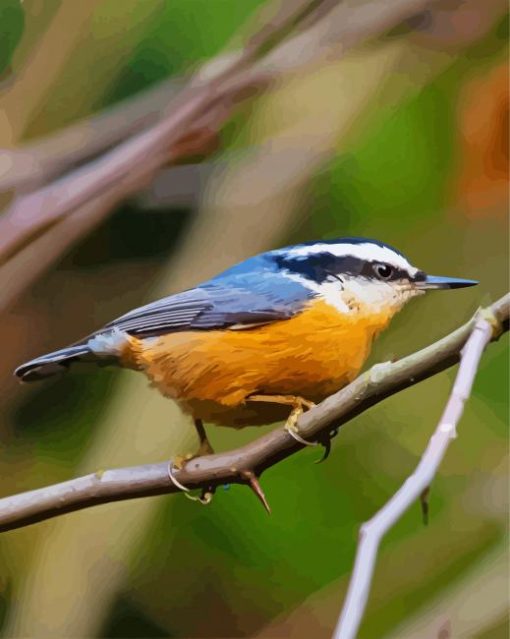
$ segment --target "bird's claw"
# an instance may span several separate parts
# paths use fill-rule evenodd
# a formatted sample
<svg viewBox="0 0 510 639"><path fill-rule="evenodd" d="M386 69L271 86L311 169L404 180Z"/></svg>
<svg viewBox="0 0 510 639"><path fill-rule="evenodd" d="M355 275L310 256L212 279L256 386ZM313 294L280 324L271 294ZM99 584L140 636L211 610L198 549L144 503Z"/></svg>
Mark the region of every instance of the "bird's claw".
<svg viewBox="0 0 510 639"><path fill-rule="evenodd" d="M304 412L304 407L308 408L312 408L315 404L306 400L302 400L294 406L286 422L284 427L291 437L304 446L317 446L318 442L311 442L302 437L297 426L297 421Z"/></svg>
<svg viewBox="0 0 510 639"><path fill-rule="evenodd" d="M182 491L187 498L193 501L201 503L203 505L208 505L212 500L214 493L213 487L204 488L199 496L189 494L191 489L185 486L177 480L174 473L174 469L181 470L189 459L193 458L192 454L184 456L178 456L175 461L170 461L168 465L168 474L169 478L175 487Z"/></svg>
<svg viewBox="0 0 510 639"><path fill-rule="evenodd" d="M168 467L168 474L171 481L177 488L183 492L187 498L193 501L197 501L205 506L210 503L214 494L214 488L211 486L202 489L200 496L196 495L189 495L190 489L177 480L174 473L174 469L182 470L188 461L201 456L206 455L214 454L214 450L209 441L205 430L201 420L195 419L194 424L199 440L199 448L195 454L189 453L185 455L177 455L174 460L170 461Z"/></svg>
<svg viewBox="0 0 510 639"><path fill-rule="evenodd" d="M332 438L338 434L338 426L332 430L332 431L321 438L319 442L324 448L323 454L321 458L314 462L317 464L324 462L328 458L331 451L331 442Z"/></svg>
<svg viewBox="0 0 510 639"><path fill-rule="evenodd" d="M305 439L301 436L297 427L295 424L290 424L287 422L284 427L288 434L299 443L306 446L317 446L320 442L312 442Z"/></svg>
<svg viewBox="0 0 510 639"><path fill-rule="evenodd" d="M211 486L207 489L203 489L200 495L191 495L187 492L184 493L187 498L192 501L201 503L202 505L206 505L210 504L214 495L214 491Z"/></svg>
<svg viewBox="0 0 510 639"><path fill-rule="evenodd" d="M284 428L292 438L302 445L307 446L316 446L318 442L311 442L305 439L301 436L297 427L297 423L298 419L305 409L310 409L316 406L315 403L300 396L288 395L267 395L255 394L247 397L245 401L250 401L272 403L287 405L291 406L291 411L288 417Z"/></svg>
<svg viewBox="0 0 510 639"><path fill-rule="evenodd" d="M296 403L293 407L284 427L291 437L301 444L307 446L317 446L319 442L312 442L302 437L297 426L298 419L303 413L305 408L310 409L314 407L314 403L302 398L296 398Z"/></svg>
<svg viewBox="0 0 510 639"><path fill-rule="evenodd" d="M170 460L168 464L168 475L170 480L174 486L185 493L187 493L191 490L185 486L177 480L174 473L174 469L176 468L180 471L184 465L182 462L182 456L179 456L176 461Z"/></svg>
<svg viewBox="0 0 510 639"><path fill-rule="evenodd" d="M320 459L317 460L313 463L318 464L323 463L329 456L331 449L331 439L329 436L324 438L319 442L323 447L324 448L323 453Z"/></svg>

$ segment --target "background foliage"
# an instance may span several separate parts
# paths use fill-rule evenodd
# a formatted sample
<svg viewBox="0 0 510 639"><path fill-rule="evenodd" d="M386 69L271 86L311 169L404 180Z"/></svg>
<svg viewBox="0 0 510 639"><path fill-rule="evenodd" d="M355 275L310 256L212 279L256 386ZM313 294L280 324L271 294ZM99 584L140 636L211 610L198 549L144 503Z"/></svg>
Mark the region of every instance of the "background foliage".
<svg viewBox="0 0 510 639"><path fill-rule="evenodd" d="M313 465L317 452L306 450L269 471L262 480L274 513L269 519L249 492L238 486L219 492L210 508L202 508L179 496L106 506L0 536L0 624L4 636L182 637L187 636L328 636L339 611L353 561L358 528L400 485L416 464L446 400L454 372L446 372L391 398L349 423L338 436L328 463ZM184 266L179 260L188 239L220 205L244 217L245 233L259 232L257 207L265 206L265 167L267 159L253 150L275 139L273 168L284 173L290 147L278 148L293 125L298 147L319 135L321 117L335 120L348 96L337 89L346 67L333 66L293 80L241 110L221 135L221 149L209 164L214 168L197 204L170 206L156 202L151 191L126 203L43 278L2 319L0 462L3 495L50 483L102 466L160 460L193 445L192 435L170 403L160 399L131 373L87 371L34 387L18 387L11 378L12 368L26 357L69 342L142 301L205 275L190 257ZM451 58L440 70L397 102L387 99L387 92L409 82L410 71L369 100L362 122L347 137L329 136L323 160L306 180L283 195L293 211L274 244L348 235L374 236L397 246L428 272L479 279L479 288L428 295L405 310L376 346L371 362L397 357L437 339L467 318L480 305L504 293L508 286L506 198L508 151L504 144L508 102L505 98L506 22L502 20ZM166 77L184 73L220 50L259 4L256 0L102 1L63 3L52 0L25 0L23 7L13 0L1 4L0 63L7 72L0 96L0 139L5 147L45 134L128 97ZM508 365L504 339L487 351L457 439L432 489L430 523L424 528L418 506L404 517L385 540L361 637L407 637L426 618L469 624L469 636L490 639L507 637L505 578L506 572ZM216 428L209 434L217 450L236 446L258 435L252 428L238 433ZM359 73L348 77L353 89L370 79L370 48L348 63ZM214 262L216 245L202 236L200 261ZM47 63L45 78L29 73L35 51ZM455 605L456 592L465 602L476 593L474 609ZM427 44L442 54L452 42L436 41ZM232 249L221 256L226 264L238 254Z"/></svg>

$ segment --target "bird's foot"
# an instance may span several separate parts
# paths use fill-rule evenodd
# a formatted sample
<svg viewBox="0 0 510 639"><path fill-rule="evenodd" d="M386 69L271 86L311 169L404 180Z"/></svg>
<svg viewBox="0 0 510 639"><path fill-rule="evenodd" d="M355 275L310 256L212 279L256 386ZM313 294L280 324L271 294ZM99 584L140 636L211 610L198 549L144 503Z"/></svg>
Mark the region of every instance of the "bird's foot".
<svg viewBox="0 0 510 639"><path fill-rule="evenodd" d="M214 454L214 450L209 441L205 429L201 420L194 420L194 424L199 438L199 446L197 450L194 454L190 453L183 455L177 455L174 459L169 462L168 468L168 472L170 480L179 490L183 491L186 497L193 501L197 501L205 505L211 502L214 492L213 488L203 489L200 496L189 495L190 489L178 481L175 476L175 470L182 470L190 460L206 455Z"/></svg>
<svg viewBox="0 0 510 639"><path fill-rule="evenodd" d="M298 442L303 445L310 446L315 446L320 442L311 442L302 437L297 426L298 419L304 412L316 406L314 402L298 396L288 395L251 395L246 400L253 401L275 403L283 404L291 406L291 411L283 428Z"/></svg>
<svg viewBox="0 0 510 639"><path fill-rule="evenodd" d="M321 463L325 461L329 456L331 449L331 441L338 433L339 427L335 427L328 433L322 436L318 443L320 443L324 448L323 454L321 458L314 463Z"/></svg>
<svg viewBox="0 0 510 639"><path fill-rule="evenodd" d="M315 441L315 442L310 441L302 437L297 426L297 422L300 416L304 413L305 409L309 410L317 404L296 396L296 398L299 402L294 405L285 425L284 428L297 442L307 446L316 446L319 442Z"/></svg>
<svg viewBox="0 0 510 639"><path fill-rule="evenodd" d="M170 460L168 467L168 475L170 480L176 488L183 492L187 498L193 501L197 501L202 504L205 505L209 504L212 500L214 493L213 487L203 488L200 495L191 495L190 492L191 489L179 482L175 476L175 470L182 470L188 461L195 456L185 455L187 456L177 456L174 460Z"/></svg>
<svg viewBox="0 0 510 639"><path fill-rule="evenodd" d="M339 426L334 428L322 436L316 441L312 442L302 437L297 427L297 421L300 415L304 412L304 407L308 410L316 406L316 404L298 397L296 399L300 400L304 403L294 408L293 409L284 427L290 435L300 443L309 446L316 446L320 444L324 447L324 451L322 457L314 463L322 463L328 458L331 450L331 441L338 433Z"/></svg>
<svg viewBox="0 0 510 639"><path fill-rule="evenodd" d="M173 462L173 467L179 470L183 468L188 461L206 455L214 454L214 450L208 439L202 420L196 419L194 421L194 426L199 439L199 446L195 453L188 453L184 455L180 455L176 456Z"/></svg>

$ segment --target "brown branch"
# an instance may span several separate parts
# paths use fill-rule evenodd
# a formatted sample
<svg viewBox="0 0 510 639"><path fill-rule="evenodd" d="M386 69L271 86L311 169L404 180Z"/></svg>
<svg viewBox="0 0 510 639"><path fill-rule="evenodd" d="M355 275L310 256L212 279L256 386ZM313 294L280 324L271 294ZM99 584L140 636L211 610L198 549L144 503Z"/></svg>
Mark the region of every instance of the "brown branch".
<svg viewBox="0 0 510 639"><path fill-rule="evenodd" d="M349 385L300 417L298 426L304 438L311 440L324 438L332 429L337 428L385 398L434 375L458 362L461 351L475 325L478 314L467 323L434 344L396 362L376 365ZM142 466L102 471L55 485L0 499L0 531L10 530L63 514L103 503L170 493L178 490L169 478L167 462ZM178 481L189 488L208 491L219 485L229 483L248 484L252 477L259 478L263 471L303 448L285 430L278 429L241 448L223 453L196 458L175 474ZM510 293L479 313L493 325L493 341L509 328Z"/></svg>
<svg viewBox="0 0 510 639"><path fill-rule="evenodd" d="M268 24L261 32L261 37L250 40L241 52L228 56L222 55L208 63L193 76L182 90L164 109L161 119L153 125L121 142L98 158L32 193L24 194L15 199L0 220L0 262L5 261L26 244L37 233L71 213L91 199L106 194L111 189L115 189L119 179L127 175L137 176L140 170L146 171L148 162L152 165L152 174L169 161L169 153L175 162L178 158L171 147L190 133L209 111L216 111L217 102L222 99L229 101L233 91L241 92L254 83L250 73L246 78L243 69L258 56L271 39L277 35L282 25L277 21L274 25ZM122 196L131 194L133 189L128 180ZM294 20L296 11L290 10L286 20ZM233 87L227 82L235 79Z"/></svg>
<svg viewBox="0 0 510 639"><path fill-rule="evenodd" d="M28 288L39 276L41 272L48 268L66 251L71 249L84 236L100 225L103 220L107 217L119 193L125 189L125 181L129 180L131 188L144 188L150 175L150 165L145 173L141 172L135 180L128 177L118 182L114 189L110 191L103 197L93 199L80 207L71 217L67 217L31 242L27 247L17 253L4 266L0 267L0 280L2 284L2 292L0 296L0 313L4 311L17 300L20 292Z"/></svg>
<svg viewBox="0 0 510 639"><path fill-rule="evenodd" d="M2 150L2 160L0 178L0 192L22 187L24 190L65 172L66 168L80 163L163 119L172 107L174 99L187 83L185 77L166 80L94 115L62 129L47 138L26 144L19 148ZM299 21L299 14L315 3L310 0L293 0L293 2L283 2L279 6L265 5L257 23L252 25L254 34L248 38L245 47L255 52L255 47L266 46L269 40L275 41L278 32ZM222 55L205 64L198 75L205 75L228 59L228 55ZM329 10L329 4L339 0L319 0L319 6Z"/></svg>
<svg viewBox="0 0 510 639"><path fill-rule="evenodd" d="M160 120L162 112L183 86L183 80L171 78L132 97L74 124L70 125L43 139L24 144L17 149L3 149L0 179L0 192L21 188L26 191L66 172L70 167L81 163L111 147Z"/></svg>

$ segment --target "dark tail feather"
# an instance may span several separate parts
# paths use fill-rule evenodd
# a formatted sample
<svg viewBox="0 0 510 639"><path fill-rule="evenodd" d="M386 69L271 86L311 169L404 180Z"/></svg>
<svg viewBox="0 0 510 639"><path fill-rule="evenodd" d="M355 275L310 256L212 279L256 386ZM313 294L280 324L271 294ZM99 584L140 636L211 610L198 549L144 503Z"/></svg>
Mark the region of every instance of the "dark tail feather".
<svg viewBox="0 0 510 639"><path fill-rule="evenodd" d="M28 382L37 381L62 372L66 370L72 362L81 359L85 356L89 356L93 355L85 343L68 347L40 357L30 361L22 365L15 370L14 374L24 382Z"/></svg>

